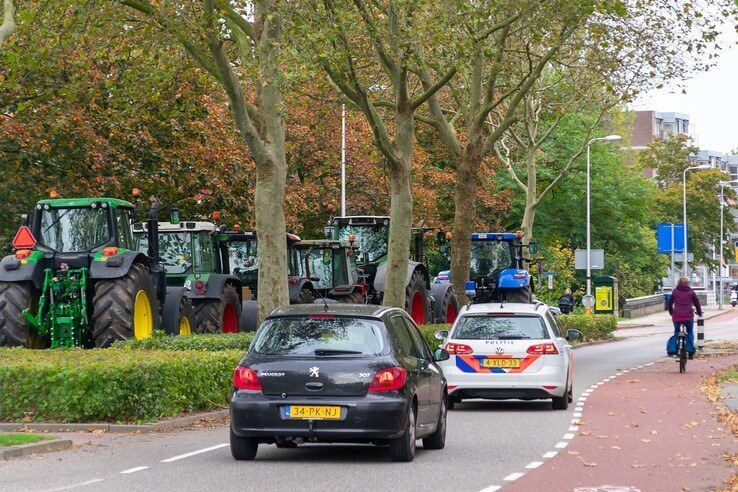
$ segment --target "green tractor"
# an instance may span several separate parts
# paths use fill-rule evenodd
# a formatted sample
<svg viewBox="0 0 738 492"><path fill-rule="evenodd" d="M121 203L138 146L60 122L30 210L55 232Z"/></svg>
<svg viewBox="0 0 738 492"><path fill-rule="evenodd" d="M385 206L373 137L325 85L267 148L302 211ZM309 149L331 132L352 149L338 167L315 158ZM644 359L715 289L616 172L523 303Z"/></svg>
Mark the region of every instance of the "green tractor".
<svg viewBox="0 0 738 492"><path fill-rule="evenodd" d="M238 277L228 274L228 237L211 222L193 221L179 221L178 211L172 210L171 222L161 222L158 226L158 237L160 261L166 272L167 297L174 295L180 299L181 306L165 306L165 309L180 310L181 316L169 325L165 323L165 330L171 334L183 334L183 329L197 333L237 333L241 324L241 282ZM147 224L138 223L132 226L139 251L148 250Z"/></svg>
<svg viewBox="0 0 738 492"><path fill-rule="evenodd" d="M289 262L295 269L291 276L310 279L315 292L321 299L331 299L342 303L365 304L367 300L367 291L363 273L358 269L357 264L358 245L342 240L303 240L292 245L295 261Z"/></svg>
<svg viewBox="0 0 738 492"><path fill-rule="evenodd" d="M347 217L334 217L325 231L327 236L337 240L347 241L352 245L357 244L359 249L358 265L365 277L367 297L368 303L381 304L383 296L387 271L387 259L389 236L389 217L375 216L351 216ZM406 275L406 310L417 324L432 323L453 323L459 311L458 299L449 284L431 284L428 270L424 262L424 234L431 229L415 228L411 231L413 242L413 248Z"/></svg>
<svg viewBox="0 0 738 492"><path fill-rule="evenodd" d="M149 337L159 324L160 310L166 299L164 271L159 263L157 243L158 204L154 203L148 221L151 248L147 255L136 250L131 230L134 208L131 203L113 198L44 199L37 203L29 226L27 216L13 241L16 252L0 261L0 345L21 346L36 348L79 347L106 347L117 340Z"/></svg>

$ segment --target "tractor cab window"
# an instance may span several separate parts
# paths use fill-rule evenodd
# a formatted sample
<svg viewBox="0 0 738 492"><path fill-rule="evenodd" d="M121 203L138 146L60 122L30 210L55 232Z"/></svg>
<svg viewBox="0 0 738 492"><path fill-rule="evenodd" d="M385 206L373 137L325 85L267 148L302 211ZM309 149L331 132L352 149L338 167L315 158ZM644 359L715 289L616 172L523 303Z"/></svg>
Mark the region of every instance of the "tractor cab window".
<svg viewBox="0 0 738 492"><path fill-rule="evenodd" d="M381 224L373 225L340 225L338 231L338 239L348 241L351 235L355 236L355 241L359 248L361 258L369 262L374 262L378 261L387 254L389 226Z"/></svg>
<svg viewBox="0 0 738 492"><path fill-rule="evenodd" d="M119 246L126 249L134 249L134 242L131 229L131 221L130 210L123 208L117 208L115 213L116 215L118 242Z"/></svg>
<svg viewBox="0 0 738 492"><path fill-rule="evenodd" d="M210 236L207 232L203 232L194 234L194 244L197 269L202 272L214 271L215 267L214 261L212 240Z"/></svg>
<svg viewBox="0 0 738 492"><path fill-rule="evenodd" d="M257 273L258 269L257 240L245 240L243 241L231 241L228 243L229 253L229 263L232 273L236 274Z"/></svg>
<svg viewBox="0 0 738 492"><path fill-rule="evenodd" d="M301 248L297 250L296 267L297 274L302 277L307 276L306 267L309 267L311 277L319 280L313 280L314 286L318 289L330 289L334 287L333 276L333 255L331 248Z"/></svg>
<svg viewBox="0 0 738 492"><path fill-rule="evenodd" d="M473 241L471 251L471 272L472 276L484 276L489 275L496 271L510 267L512 263L509 243L498 241Z"/></svg>
<svg viewBox="0 0 738 492"><path fill-rule="evenodd" d="M84 252L89 251L106 243L112 238L108 218L108 208L51 208L40 211L40 243L58 252Z"/></svg>
<svg viewBox="0 0 738 492"><path fill-rule="evenodd" d="M348 269L346 253L337 251L334 253L333 270L334 285L338 286L341 285L347 285L351 283L349 277L349 273Z"/></svg>
<svg viewBox="0 0 738 492"><path fill-rule="evenodd" d="M159 243L160 261L167 273L174 274L181 274L189 272L193 265L192 242L192 237L191 233L183 232L159 232ZM141 240L139 246L140 251L148 251L148 239L145 235L141 235Z"/></svg>

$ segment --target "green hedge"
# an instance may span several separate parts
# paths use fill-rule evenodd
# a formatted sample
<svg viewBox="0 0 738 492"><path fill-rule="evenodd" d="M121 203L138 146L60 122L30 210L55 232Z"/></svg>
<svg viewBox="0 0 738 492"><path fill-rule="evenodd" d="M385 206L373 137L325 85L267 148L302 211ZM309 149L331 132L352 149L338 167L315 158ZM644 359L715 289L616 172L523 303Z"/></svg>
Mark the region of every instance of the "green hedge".
<svg viewBox="0 0 738 492"><path fill-rule="evenodd" d="M595 315L571 314L569 315L560 315L556 317L557 324L564 335L568 329L575 329L581 331L583 335L583 340L587 341L608 339L613 337L613 333L617 327L617 320L615 316L611 315Z"/></svg>
<svg viewBox="0 0 738 492"><path fill-rule="evenodd" d="M154 336L143 340L137 340L133 339L115 342L113 348L145 350L172 350L176 351L189 350L221 351L226 350L239 350L245 353L254 337L254 332L245 332L229 334L200 334L189 336L171 336L163 335L163 332L155 332Z"/></svg>
<svg viewBox="0 0 738 492"><path fill-rule="evenodd" d="M433 336L437 331L446 330L450 330L452 324L427 324L419 326L421 333L425 339L432 350L435 350L442 343Z"/></svg>
<svg viewBox="0 0 738 492"><path fill-rule="evenodd" d="M0 348L0 421L104 422L143 422L187 412L220 408L229 402L233 370L243 355L243 350L226 350L217 352L193 351L104 349L100 350L61 349L43 351L14 348Z"/></svg>

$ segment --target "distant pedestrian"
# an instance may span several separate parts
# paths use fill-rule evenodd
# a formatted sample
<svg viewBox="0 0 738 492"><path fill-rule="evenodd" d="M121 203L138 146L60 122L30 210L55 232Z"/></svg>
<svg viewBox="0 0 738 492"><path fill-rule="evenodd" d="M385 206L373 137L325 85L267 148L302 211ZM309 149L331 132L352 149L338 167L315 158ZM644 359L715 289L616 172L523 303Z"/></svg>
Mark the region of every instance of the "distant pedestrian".
<svg viewBox="0 0 738 492"><path fill-rule="evenodd" d="M680 330L680 324L686 327L688 338L688 350L691 359L694 353L694 337L693 333L694 319L694 313L693 306L696 310L698 316L702 317L703 313L699 299L694 290L689 287L689 280L685 277L681 277L676 288L671 293L667 306L673 322L674 328L674 335L677 336Z"/></svg>
<svg viewBox="0 0 738 492"><path fill-rule="evenodd" d="M559 308L562 314L569 314L573 311L574 303L574 297L571 291L571 289L567 288L564 294L559 301Z"/></svg>

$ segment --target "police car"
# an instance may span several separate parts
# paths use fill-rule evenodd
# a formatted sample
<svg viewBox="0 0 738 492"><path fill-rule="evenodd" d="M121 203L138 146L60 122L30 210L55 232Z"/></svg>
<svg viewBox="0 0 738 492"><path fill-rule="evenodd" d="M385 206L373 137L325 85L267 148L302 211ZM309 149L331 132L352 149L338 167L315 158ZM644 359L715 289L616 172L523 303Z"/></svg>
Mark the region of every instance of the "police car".
<svg viewBox="0 0 738 492"><path fill-rule="evenodd" d="M549 307L540 302L531 304L513 303L494 303L473 305L462 311L450 331L436 332L436 338L443 341L443 346L450 355L449 359L439 363L448 381L449 408L465 399L517 399L526 400L551 399L554 410L565 410L572 400L573 356L569 341L581 338L582 334L577 330L570 330L565 334L561 333Z"/></svg>

